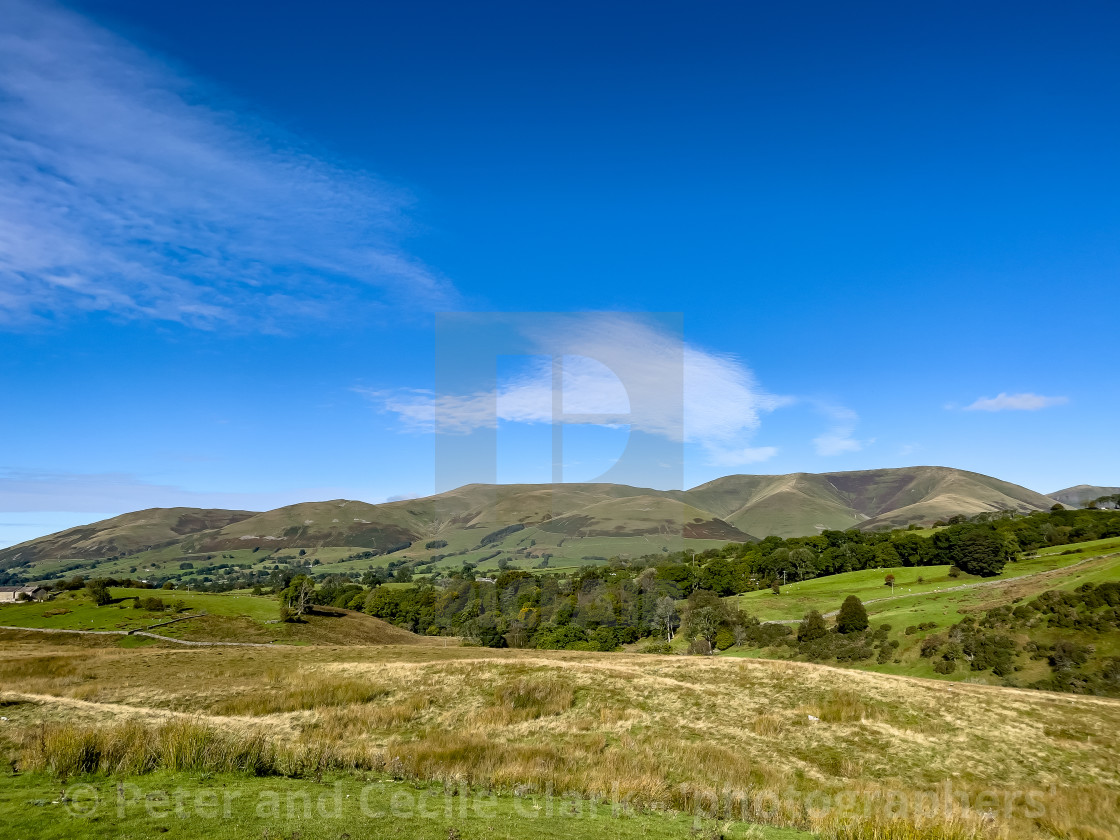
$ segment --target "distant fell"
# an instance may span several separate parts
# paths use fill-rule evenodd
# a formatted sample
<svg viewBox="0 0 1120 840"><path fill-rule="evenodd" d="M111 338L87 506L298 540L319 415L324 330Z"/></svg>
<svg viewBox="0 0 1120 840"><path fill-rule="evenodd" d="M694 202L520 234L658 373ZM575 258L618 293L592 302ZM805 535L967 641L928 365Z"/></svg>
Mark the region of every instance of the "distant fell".
<svg viewBox="0 0 1120 840"><path fill-rule="evenodd" d="M494 485L474 484L426 498L375 504L345 499L301 503L263 512L177 508L144 510L54 534L0 551L0 571L31 577L38 562L89 561L145 554L140 563L190 558L251 553L254 563L272 555L339 547L341 557L395 554L406 562L493 562L500 555L515 563L578 562L596 558L711 547L734 541L753 541L771 535L786 537L849 529L874 530L927 524L956 515L1008 510L1024 513L1051 508L1055 499L992 477L947 467L923 466L846 472L727 476L685 491L666 491L606 483ZM1090 488L1087 492L1100 496L1112 488ZM137 564L121 561L125 571Z"/></svg>
<svg viewBox="0 0 1120 840"><path fill-rule="evenodd" d="M1049 494L1050 497L1070 507L1079 507L1090 501L1104 496L1120 494L1120 487L1110 487L1086 485L1079 485Z"/></svg>

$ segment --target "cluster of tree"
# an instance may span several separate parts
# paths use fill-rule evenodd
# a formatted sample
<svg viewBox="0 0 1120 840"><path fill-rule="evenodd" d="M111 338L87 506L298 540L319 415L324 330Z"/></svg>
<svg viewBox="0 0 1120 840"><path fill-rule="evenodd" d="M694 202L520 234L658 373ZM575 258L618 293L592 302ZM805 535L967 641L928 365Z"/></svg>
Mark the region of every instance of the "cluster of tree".
<svg viewBox="0 0 1120 840"><path fill-rule="evenodd" d="M387 579L407 583L414 567L401 558L385 569L368 570L358 583L348 576L328 575L303 595L304 605L323 604L358 609L415 632L433 635L456 635L484 645L608 650L648 637L665 644L683 627L690 637L714 648L781 637L781 631L729 612L719 597L770 586L782 578L797 580L857 569L950 564L961 571L982 576L997 574L1017 552L1120 533L1120 517L1109 511L1059 511L1028 515L990 514L955 522L928 536L907 529L892 532L826 531L819 536L784 539L773 536L757 543L733 544L699 554L683 552L609 561L571 574L553 575L503 567L495 579L480 579L473 564L446 574L435 573L407 588L382 588ZM290 569L278 569L269 577L274 592L284 592L285 607L292 609L293 574ZM849 648L854 643L850 634L867 630L844 626ZM861 656L867 644L856 648Z"/></svg>
<svg viewBox="0 0 1120 840"><path fill-rule="evenodd" d="M56 581L50 587L57 592L70 591L78 591L84 589L88 589L92 586L103 588L111 586L115 587L149 589L153 587L149 583L129 578L115 578L111 577L88 579L80 575Z"/></svg>
<svg viewBox="0 0 1120 840"><path fill-rule="evenodd" d="M1006 563L1018 554L1049 546L1064 545L1111 537L1120 537L1120 516L1112 511L1063 509L1022 515L1011 512L986 513L972 518L956 517L934 533L926 535L908 529L886 532L824 531L820 535L785 539L771 536L755 544L731 544L680 562L676 580L681 589L701 588L727 595L772 586L775 580L797 581L850 571L938 565L950 565L965 573L982 576L999 575Z"/></svg>
<svg viewBox="0 0 1120 840"><path fill-rule="evenodd" d="M149 597L142 599L138 596L134 596L133 601L132 608L138 610L142 609L151 612L159 612L163 611L180 612L187 608L185 602L181 600L177 600L172 602L165 602L162 598L156 597Z"/></svg>
<svg viewBox="0 0 1120 840"><path fill-rule="evenodd" d="M418 633L456 635L487 646L610 650L652 635L670 640L681 626L683 605L678 603L686 596L674 580L655 567L617 562L605 566L587 567L572 575L533 574L512 568L499 573L495 580L478 580L472 568L453 573L436 584L424 581L411 588L376 588L368 593L361 607L368 613ZM723 602L711 592L706 594L721 610Z"/></svg>
<svg viewBox="0 0 1120 840"><path fill-rule="evenodd" d="M1104 495L1092 500L1086 501L1085 507L1089 509L1097 509L1099 508L1110 509L1120 508L1120 494L1112 494L1110 495Z"/></svg>
<svg viewBox="0 0 1120 840"><path fill-rule="evenodd" d="M318 587L313 578L305 574L281 574L275 589L280 601L280 618L284 621L301 621L305 615L313 612L316 605L325 605L342 608L361 610L369 593L365 587L355 582L347 575L336 574L327 576ZM380 585L381 581L374 578L370 583L375 587Z"/></svg>
<svg viewBox="0 0 1120 840"><path fill-rule="evenodd" d="M1087 583L1072 591L1050 590L1027 602L990 609L979 618L968 616L944 633L932 635L923 640L919 653L933 661L934 670L943 674L953 673L960 668L981 672L989 671L1015 685L1013 674L1023 668L1021 659L1046 660L1051 670L1049 676L1029 684L1032 688L1080 693L1120 696L1120 657L1100 656L1095 637L1120 630L1120 582L1107 582L1099 585ZM1053 640L1053 634L1036 632L1050 628L1063 629L1063 638Z"/></svg>

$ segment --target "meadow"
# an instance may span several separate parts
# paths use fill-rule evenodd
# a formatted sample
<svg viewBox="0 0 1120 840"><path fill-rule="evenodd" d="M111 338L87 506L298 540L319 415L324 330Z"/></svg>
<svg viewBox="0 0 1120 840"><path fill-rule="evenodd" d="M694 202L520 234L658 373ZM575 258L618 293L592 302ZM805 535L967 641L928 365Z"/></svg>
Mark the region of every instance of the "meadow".
<svg viewBox="0 0 1120 840"><path fill-rule="evenodd" d="M872 569L827 576L788 584L776 596L769 588L734 596L736 606L764 621L799 620L809 611L815 609L825 614L836 610L846 596L855 595L864 602L870 615L896 612L911 596L927 596L935 593L952 594L950 590L968 592L961 587L983 584L984 589L1019 578L1065 569L1092 558L1120 552L1120 540L1112 539L1070 546L1062 546L1008 563L1001 574L985 578L962 574L955 578L949 575L950 565ZM885 583L886 574L894 574L894 589ZM934 603L929 598L914 598L912 603Z"/></svg>
<svg viewBox="0 0 1120 840"><path fill-rule="evenodd" d="M58 593L51 601L0 605L0 626L42 629L127 632L150 631L159 635L189 641L295 644L408 644L420 640L410 633L358 612L334 608L320 608L300 622L288 623L278 621L279 603L275 596L255 596L248 593L202 593L179 590L160 590L111 587L113 602L104 606L96 606L84 590ZM166 610L133 609L133 598L139 598L142 604L153 597L162 601ZM138 636L122 636L116 643L128 647L150 644L153 640Z"/></svg>
<svg viewBox="0 0 1120 840"><path fill-rule="evenodd" d="M1004 681L990 673L979 673L963 668L948 676L934 672L934 660L920 656L921 643L933 633L941 633L968 616L981 616L987 609L1019 603L1048 590L1073 590L1084 584L1120 580L1120 555L1116 539L1078 546L1084 551L1075 555L1053 550L1009 564L1001 576L983 579L962 575L956 579L948 578L948 566L865 571L839 574L782 588L780 596L766 590L727 599L763 619L790 621L814 609L825 615L835 612L849 593L863 599L872 628L889 627L887 638L897 646L889 661L850 662L845 667L916 677L1000 684ZM1115 634L1084 634L1069 630L1035 630L1029 637L1042 644L1068 639L1092 645L1099 657L1120 655L1120 641ZM796 649L735 647L720 653L728 657L796 657ZM1050 674L1044 659L1020 662L1014 680L1025 686ZM896 574L895 596L882 582L887 570ZM679 637L673 647L683 651L688 643ZM924 577L924 584L917 584L918 576Z"/></svg>
<svg viewBox="0 0 1120 840"><path fill-rule="evenodd" d="M493 793L509 814L523 798L551 793L584 803L618 801L643 815L605 831L593 821L555 830L578 837L632 831L647 836L684 836L687 814L707 815L709 836L888 838L1066 837L1085 840L1113 837L1120 820L1119 702L1095 698L919 680L798 663L726 658L497 650L439 645L188 649L152 646L129 650L99 645L90 637L28 641L15 635L0 648L2 746L27 792L0 801L5 816L28 798L57 801L57 791L79 780L110 791L115 783L165 789L164 773L188 785L232 775L247 790L268 779L287 786L323 785L336 774L349 786L367 782L418 790L433 784ZM424 828L394 827L403 836L535 836L532 823L519 817L504 823L426 823ZM50 804L59 820L58 836L112 836L113 821L91 826ZM759 825L805 833L748 833ZM248 818L243 827L257 834L265 824ZM265 826L287 837L294 825Z"/></svg>

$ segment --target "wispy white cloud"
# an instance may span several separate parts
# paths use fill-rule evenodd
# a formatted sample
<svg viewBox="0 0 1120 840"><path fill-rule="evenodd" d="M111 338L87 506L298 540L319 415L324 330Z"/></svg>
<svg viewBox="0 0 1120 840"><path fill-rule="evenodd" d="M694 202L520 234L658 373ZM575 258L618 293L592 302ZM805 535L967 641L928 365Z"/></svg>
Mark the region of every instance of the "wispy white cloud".
<svg viewBox="0 0 1120 840"><path fill-rule="evenodd" d="M855 438L854 434L859 418L855 411L828 403L816 402L816 408L833 422L830 429L813 440L817 454L825 457L860 451L873 441L862 441Z"/></svg>
<svg viewBox="0 0 1120 840"><path fill-rule="evenodd" d="M566 423L613 426L626 425L635 430L702 447L709 464L730 467L762 462L778 454L776 446L753 447L748 445L764 415L795 400L766 392L741 360L686 344L637 318L617 315L593 315L558 323L538 318L521 327L531 353L558 346L564 347L562 388L559 397ZM537 359L493 390L454 394L412 390L390 391L358 389L396 417L408 431L464 434L502 422L549 423L553 421L553 375L551 362ZM610 359L610 368L598 360Z"/></svg>
<svg viewBox="0 0 1120 840"><path fill-rule="evenodd" d="M406 224L407 197L361 172L335 165L303 149L275 128L214 106L214 93L82 16L40 0L0 0L0 223L0 326L75 311L108 311L123 317L164 319L204 327L243 320L259 324L327 314L340 301L370 299L377 306L432 306L451 300L453 289L397 246Z"/></svg>
<svg viewBox="0 0 1120 840"><path fill-rule="evenodd" d="M1069 400L1064 396L1046 396L1029 393L1010 394L1001 393L995 397L989 398L980 398L971 404L963 407L964 411L985 411L989 412L1008 411L1034 411L1049 407L1067 404Z"/></svg>
<svg viewBox="0 0 1120 840"><path fill-rule="evenodd" d="M330 487L298 487L266 492L211 492L191 490L174 485L154 482L129 473L69 473L45 471L0 469L0 510L7 515L35 512L54 511L101 514L109 511L118 513L154 507L191 507L263 510L310 500L361 496L354 488Z"/></svg>

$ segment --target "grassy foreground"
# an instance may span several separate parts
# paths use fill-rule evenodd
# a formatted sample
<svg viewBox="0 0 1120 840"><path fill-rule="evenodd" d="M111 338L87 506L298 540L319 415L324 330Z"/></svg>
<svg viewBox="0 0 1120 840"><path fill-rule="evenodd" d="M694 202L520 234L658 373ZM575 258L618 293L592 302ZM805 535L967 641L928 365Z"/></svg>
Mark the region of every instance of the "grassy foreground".
<svg viewBox="0 0 1120 840"><path fill-rule="evenodd" d="M907 679L790 662L712 658L428 647L199 649L92 647L86 637L79 646L11 641L0 650L3 747L16 768L28 794L2 800L30 827L49 822L26 814L29 799L53 800L75 780L114 790L117 783L164 789L170 784L233 777L237 784L316 785L339 774L346 784L442 785L497 792L508 810L527 796L555 795L622 803L649 814L648 836L684 836L688 820L666 812L706 813L736 837L758 823L830 838L915 840L1054 837L1096 840L1113 837L1120 822L1120 703L1103 699ZM507 824L398 824L300 836L452 836L547 836L538 824L511 819ZM595 829L549 826L575 837L597 837ZM249 822L238 836L261 836L263 823ZM622 822L607 829L615 835L641 824ZM205 836L234 831L225 824Z"/></svg>
<svg viewBox="0 0 1120 840"><path fill-rule="evenodd" d="M239 840L250 837L297 837L306 840L336 840L341 837L397 837L427 840L485 837L490 838L600 840L669 840L686 836L713 837L721 835L731 840L798 840L812 836L802 832L669 812L644 811L609 802L596 802L576 797L498 794L489 790L406 783L390 778L333 773L314 779L264 778L232 773L216 774L160 771L153 774L112 779L92 775L70 780L61 788L57 779L43 774L23 774L6 780L0 788L0 818L9 837L69 840L157 836Z"/></svg>

